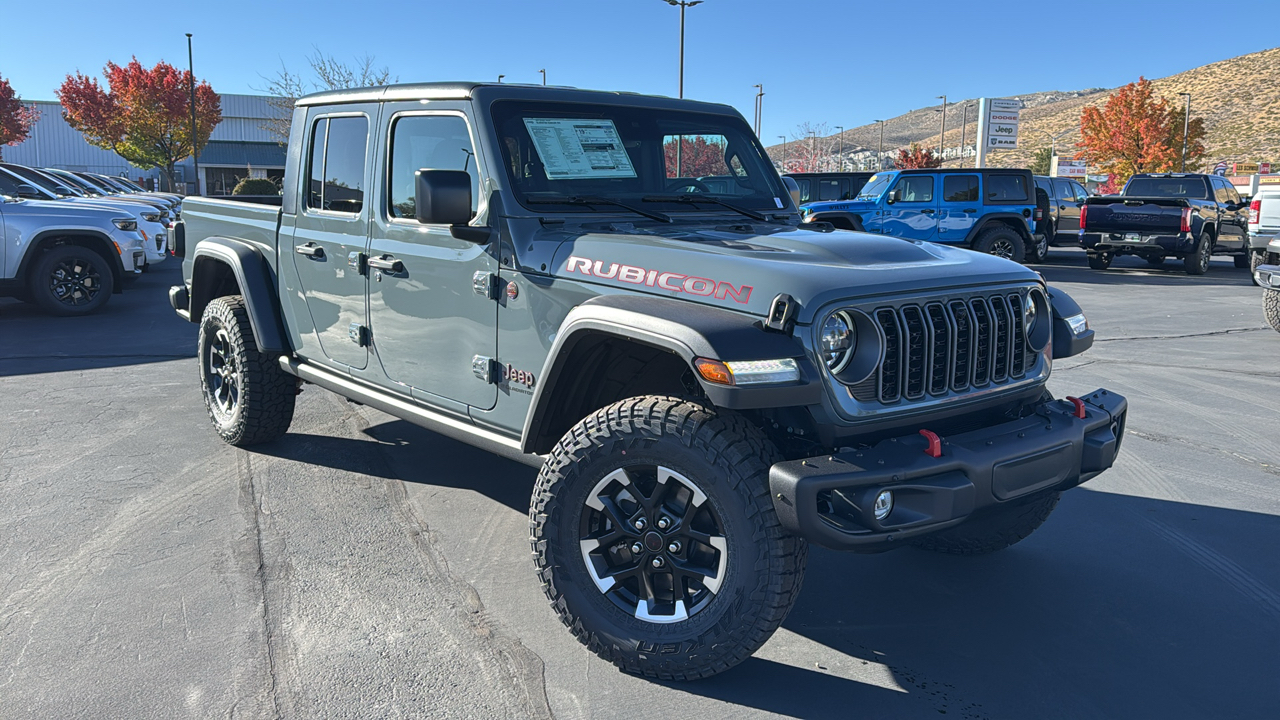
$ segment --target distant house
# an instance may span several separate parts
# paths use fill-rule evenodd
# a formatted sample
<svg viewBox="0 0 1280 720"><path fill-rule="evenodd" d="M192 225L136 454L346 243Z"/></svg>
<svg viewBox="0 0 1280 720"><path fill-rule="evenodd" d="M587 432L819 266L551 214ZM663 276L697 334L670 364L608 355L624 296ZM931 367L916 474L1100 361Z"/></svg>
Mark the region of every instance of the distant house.
<svg viewBox="0 0 1280 720"><path fill-rule="evenodd" d="M199 155L200 192L209 195L228 195L239 180L248 177L283 178L286 150L265 127L276 114L267 96L221 94L222 120ZM156 169L144 170L134 167L113 152L92 146L63 119L61 104L54 101L35 101L40 114L27 140L16 146L4 148L4 161L35 167L48 167L126 176L152 188L159 187L161 172ZM175 166L176 183L188 194L196 193L193 161L189 158Z"/></svg>

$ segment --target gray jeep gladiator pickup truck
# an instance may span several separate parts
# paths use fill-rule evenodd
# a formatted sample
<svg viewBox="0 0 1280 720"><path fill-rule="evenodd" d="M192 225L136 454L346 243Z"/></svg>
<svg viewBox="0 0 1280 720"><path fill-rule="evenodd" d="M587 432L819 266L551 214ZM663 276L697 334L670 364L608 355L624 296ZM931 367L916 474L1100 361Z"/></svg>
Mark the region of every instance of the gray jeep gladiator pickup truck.
<svg viewBox="0 0 1280 720"><path fill-rule="evenodd" d="M1105 389L1055 401L1045 389L1053 359L1082 353L1094 339L1079 306L1027 268L1001 258L937 244L802 225L797 208L745 120L728 106L623 93L494 84L432 83L331 92L301 98L294 111L282 197L249 202L189 198L174 237L185 279L169 293L177 314L198 325L199 380L212 423L225 442L240 446L274 440L288 431L298 390L305 382L540 469L530 505L531 547L539 578L555 612L581 643L627 672L664 679L693 679L719 673L751 655L783 621L800 588L809 544L871 553L911 545L949 554L987 553L1021 541L1047 518L1061 494L1112 466L1123 435L1127 401ZM694 139L717 150L690 168ZM713 192L697 178L728 178Z"/></svg>

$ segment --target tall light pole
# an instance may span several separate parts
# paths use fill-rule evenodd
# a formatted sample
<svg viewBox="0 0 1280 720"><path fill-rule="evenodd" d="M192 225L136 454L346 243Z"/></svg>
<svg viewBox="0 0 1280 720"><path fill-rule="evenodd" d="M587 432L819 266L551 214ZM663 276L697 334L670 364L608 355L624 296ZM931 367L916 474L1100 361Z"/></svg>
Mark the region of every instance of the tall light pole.
<svg viewBox="0 0 1280 720"><path fill-rule="evenodd" d="M192 33L185 33L188 40L189 60L189 88L191 112L191 131L192 153L195 181L195 195L200 196L198 156L195 87L194 79L192 41Z"/></svg>
<svg viewBox="0 0 1280 720"><path fill-rule="evenodd" d="M966 141L967 119L969 104L966 102L963 108L962 132L960 149L961 155L961 160L960 167L964 167L964 162L963 155L966 148Z"/></svg>
<svg viewBox="0 0 1280 720"><path fill-rule="evenodd" d="M884 120L876 120L874 121L880 125L880 134L877 157L877 171L883 171L883 154L884 132Z"/></svg>
<svg viewBox="0 0 1280 720"><path fill-rule="evenodd" d="M1056 157L1056 140L1065 136L1072 131L1068 129L1056 135L1053 135L1044 130L1039 130L1037 131L1051 138L1051 164ZM1051 165L1050 170L1050 175L1056 176L1056 169Z"/></svg>
<svg viewBox="0 0 1280 720"><path fill-rule="evenodd" d="M679 93L678 97L683 98L684 53L685 21L685 13L687 8L700 4L705 0L663 0L670 5L680 7L680 37L679 60Z"/></svg>
<svg viewBox="0 0 1280 720"><path fill-rule="evenodd" d="M941 123L939 147L939 160L945 160L945 116L947 104L947 95L937 96L936 97L943 100L941 112Z"/></svg>
<svg viewBox="0 0 1280 720"><path fill-rule="evenodd" d="M817 155L816 148L816 131L811 131L808 132L810 144L810 153L806 172L815 172L815 168Z"/></svg>
<svg viewBox="0 0 1280 720"><path fill-rule="evenodd" d="M1186 96L1186 105L1184 117L1184 135L1182 151L1181 172L1186 172L1186 161L1189 131L1189 122L1191 102L1191 94L1184 92L1177 95Z"/></svg>
<svg viewBox="0 0 1280 720"><path fill-rule="evenodd" d="M838 152L839 164L838 171L844 171L843 136L845 128L842 126L835 126L839 132L839 154Z"/></svg>
<svg viewBox="0 0 1280 720"><path fill-rule="evenodd" d="M782 143L782 170L784 174L787 170L786 165L786 152L787 154L786 135L780 135L778 136Z"/></svg>
<svg viewBox="0 0 1280 720"><path fill-rule="evenodd" d="M546 69L540 69L539 72L541 73L542 77L542 85L545 86L547 85L546 73Z"/></svg>
<svg viewBox="0 0 1280 720"><path fill-rule="evenodd" d="M762 84L753 85L758 91L755 97L755 111L754 130L758 138L762 129L762 108L763 88Z"/></svg>

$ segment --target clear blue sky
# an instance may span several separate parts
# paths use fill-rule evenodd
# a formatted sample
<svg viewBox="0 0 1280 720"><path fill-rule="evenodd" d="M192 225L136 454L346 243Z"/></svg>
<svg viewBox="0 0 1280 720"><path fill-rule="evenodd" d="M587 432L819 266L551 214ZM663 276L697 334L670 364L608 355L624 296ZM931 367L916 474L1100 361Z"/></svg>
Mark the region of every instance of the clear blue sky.
<svg viewBox="0 0 1280 720"><path fill-rule="evenodd" d="M735 105L750 121L756 82L766 86L763 137L771 143L803 121L852 127L935 103L937 95L961 98L1121 85L1143 75L1153 78L1280 44L1280 3L1197 0L1075 0L1010 2L802 0L709 0L687 11L685 96ZM97 76L107 60L125 63L134 54L147 66L161 59L186 67L185 31L194 33L196 74L221 92L250 93L282 64L298 73L314 46L345 60L370 53L403 81L494 79L502 72L508 82L540 82L539 68L546 68L551 84L675 95L677 91L679 10L660 0L363 0L150 2L146 0L29 2L9 0L4 11L0 72L25 100L50 99L66 74L77 70Z"/></svg>

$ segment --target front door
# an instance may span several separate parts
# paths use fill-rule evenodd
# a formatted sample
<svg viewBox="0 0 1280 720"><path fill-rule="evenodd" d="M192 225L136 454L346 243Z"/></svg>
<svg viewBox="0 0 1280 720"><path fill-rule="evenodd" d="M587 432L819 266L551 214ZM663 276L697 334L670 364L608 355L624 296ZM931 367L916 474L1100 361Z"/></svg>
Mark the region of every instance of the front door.
<svg viewBox="0 0 1280 720"><path fill-rule="evenodd" d="M917 240L933 240L937 233L937 203L934 188L935 180L934 176L925 174L902 174L890 193L897 192L897 200L892 203L885 202L884 213L883 232L893 236Z"/></svg>
<svg viewBox="0 0 1280 720"><path fill-rule="evenodd" d="M332 363L362 370L366 366L368 357L365 302L366 278L361 272L360 258L368 239L369 205L365 200L370 183L369 162L369 131L378 115L375 106L344 106L342 112L313 118L308 128L305 169L306 187L295 225L292 246L279 249L291 255L322 352Z"/></svg>
<svg viewBox="0 0 1280 720"><path fill-rule="evenodd" d="M975 224L981 204L979 181L979 175L957 174L945 174L941 176L942 196L938 206L938 242L963 242Z"/></svg>
<svg viewBox="0 0 1280 720"><path fill-rule="evenodd" d="M480 208L480 180L483 172L466 116L461 110L422 112L418 103L385 106L379 164L388 179L375 216L368 252L370 261L369 296L372 335L376 353L388 381L481 409L493 408L497 399L497 386L477 377L473 369L475 358L496 358L498 301L489 297L489 278L499 271L490 247L453 237L448 226L424 225L415 220L415 172L422 169L467 171L471 176L473 213ZM394 269L377 269L374 265L391 265Z"/></svg>
<svg viewBox="0 0 1280 720"><path fill-rule="evenodd" d="M1055 192L1051 201L1057 212L1055 232L1069 234L1078 232L1080 211L1083 202L1077 198L1076 183L1063 179L1055 179L1053 183Z"/></svg>

